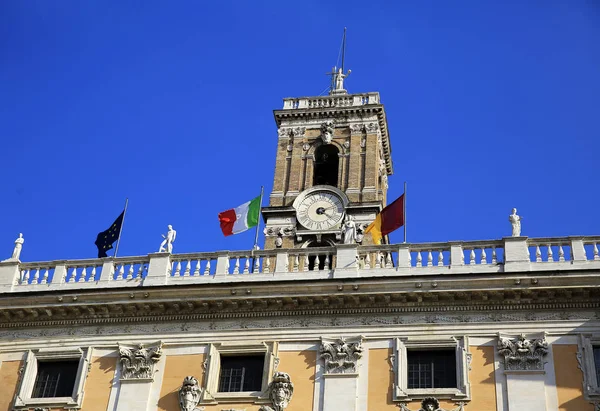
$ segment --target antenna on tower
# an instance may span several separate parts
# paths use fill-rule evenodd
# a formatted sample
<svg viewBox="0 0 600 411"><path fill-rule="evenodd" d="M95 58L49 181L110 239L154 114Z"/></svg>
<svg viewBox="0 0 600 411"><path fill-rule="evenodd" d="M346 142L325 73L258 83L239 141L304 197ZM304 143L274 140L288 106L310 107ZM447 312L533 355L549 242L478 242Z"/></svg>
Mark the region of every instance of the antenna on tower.
<svg viewBox="0 0 600 411"><path fill-rule="evenodd" d="M346 32L348 28L344 27L343 37L342 41L341 52L341 66L338 70L337 66L332 67L332 72L326 74L331 75L330 95L343 94L348 94L343 85L344 79L352 72L349 70L344 74L345 57L346 39ZM338 55L338 63L339 61L339 53Z"/></svg>

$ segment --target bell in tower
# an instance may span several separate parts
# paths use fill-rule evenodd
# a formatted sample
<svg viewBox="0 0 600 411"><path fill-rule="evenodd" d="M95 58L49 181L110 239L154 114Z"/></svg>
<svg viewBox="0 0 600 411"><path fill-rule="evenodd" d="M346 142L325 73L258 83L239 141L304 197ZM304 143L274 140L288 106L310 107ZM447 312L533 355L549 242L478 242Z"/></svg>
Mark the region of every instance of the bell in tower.
<svg viewBox="0 0 600 411"><path fill-rule="evenodd" d="M285 98L283 108L274 112L278 133L273 189L269 197L269 205L261 210L265 219L265 249L282 248L296 248L329 246L345 242L355 242L366 245L371 243L370 236L364 236L363 231L375 218L376 214L386 205L387 179L392 173L391 149L385 112L378 92L350 94L344 89L344 79L350 74L334 68L332 86L328 96Z"/></svg>

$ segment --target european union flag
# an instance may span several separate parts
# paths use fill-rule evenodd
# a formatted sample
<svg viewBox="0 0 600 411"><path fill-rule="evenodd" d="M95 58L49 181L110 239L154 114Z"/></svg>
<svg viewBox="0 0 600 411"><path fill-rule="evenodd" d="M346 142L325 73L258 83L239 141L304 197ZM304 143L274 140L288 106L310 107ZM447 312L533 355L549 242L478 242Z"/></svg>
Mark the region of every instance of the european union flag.
<svg viewBox="0 0 600 411"><path fill-rule="evenodd" d="M113 248L113 243L118 240L120 234L124 216L125 211L123 211L110 227L110 228L98 234L95 243L98 249L98 258L107 257L106 251L107 251Z"/></svg>

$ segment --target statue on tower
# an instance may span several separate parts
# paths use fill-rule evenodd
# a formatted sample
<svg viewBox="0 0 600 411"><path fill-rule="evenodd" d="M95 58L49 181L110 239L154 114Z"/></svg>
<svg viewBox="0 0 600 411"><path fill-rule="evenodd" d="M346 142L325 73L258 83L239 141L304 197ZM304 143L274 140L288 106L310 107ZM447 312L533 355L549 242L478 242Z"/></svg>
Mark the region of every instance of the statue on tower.
<svg viewBox="0 0 600 411"><path fill-rule="evenodd" d="M167 233L162 235L164 239L161 244L159 250L159 252L165 252L172 253L173 245L171 244L175 241L176 237L176 230L172 229L172 225L168 225L168 229Z"/></svg>
<svg viewBox="0 0 600 411"><path fill-rule="evenodd" d="M331 90L330 94L334 95L337 94L345 94L348 92L344 88L344 82L345 78L349 76L352 70L348 70L344 75L342 68L333 67L331 73L328 74L332 76L332 83Z"/></svg>
<svg viewBox="0 0 600 411"><path fill-rule="evenodd" d="M511 215L509 215L509 220L512 226L512 235L513 237L517 237L521 236L521 218L517 213L517 209L513 207Z"/></svg>

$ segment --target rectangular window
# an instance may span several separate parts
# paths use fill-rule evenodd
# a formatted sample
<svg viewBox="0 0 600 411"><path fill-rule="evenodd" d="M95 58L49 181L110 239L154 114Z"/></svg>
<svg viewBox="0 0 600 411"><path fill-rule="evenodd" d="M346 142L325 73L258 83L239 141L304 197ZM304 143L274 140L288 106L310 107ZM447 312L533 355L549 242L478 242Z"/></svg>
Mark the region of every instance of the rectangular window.
<svg viewBox="0 0 600 411"><path fill-rule="evenodd" d="M264 361L265 359L264 355L246 355L244 356L221 356L220 362L221 362L219 385L218 392L243 392L260 391L262 387Z"/></svg>
<svg viewBox="0 0 600 411"><path fill-rule="evenodd" d="M594 360L596 376L597 385L600 385L600 346L594 346L593 349Z"/></svg>
<svg viewBox="0 0 600 411"><path fill-rule="evenodd" d="M73 394L75 382L79 365L79 360L66 360L64 361L39 361L37 367L37 374L32 395L32 398L44 398L67 397L71 397Z"/></svg>
<svg viewBox="0 0 600 411"><path fill-rule="evenodd" d="M447 350L442 349L425 351L417 350L407 350L408 382L408 389L439 388L456 388L456 355L455 350Z"/></svg>

